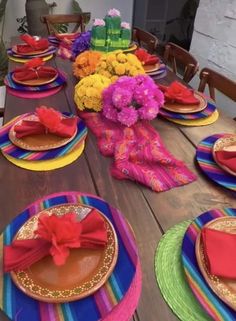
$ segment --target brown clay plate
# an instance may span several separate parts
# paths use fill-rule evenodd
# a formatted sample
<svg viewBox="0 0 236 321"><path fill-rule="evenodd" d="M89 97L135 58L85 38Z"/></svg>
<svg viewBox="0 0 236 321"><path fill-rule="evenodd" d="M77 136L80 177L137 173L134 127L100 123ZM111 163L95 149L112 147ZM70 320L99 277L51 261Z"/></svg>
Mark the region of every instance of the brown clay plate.
<svg viewBox="0 0 236 321"><path fill-rule="evenodd" d="M217 296L234 310L236 310L236 279L221 278L210 274L207 267L204 255L202 242L201 239L201 232L199 234L196 241L195 250L197 262L202 274L210 288L214 291ZM231 233L236 234L236 217L230 217L222 217L211 221L204 226L213 229L217 230Z"/></svg>
<svg viewBox="0 0 236 321"><path fill-rule="evenodd" d="M236 172L235 172L231 170L227 167L219 163L216 157L216 152L219 151L223 150L231 152L236 152L236 135L234 134L230 135L227 135L218 139L214 144L213 146L212 153L214 159L218 166L222 168L224 170L232 175L236 176Z"/></svg>
<svg viewBox="0 0 236 321"><path fill-rule="evenodd" d="M52 82L58 77L58 73L54 74L56 75L52 77L43 78L39 78L28 80L24 80L22 81L15 78L14 74L13 72L12 77L13 81L19 84L31 86L38 86L47 84Z"/></svg>
<svg viewBox="0 0 236 321"><path fill-rule="evenodd" d="M143 67L146 73L149 73L157 71L160 67L160 63L157 63L153 65L144 65Z"/></svg>
<svg viewBox="0 0 236 321"><path fill-rule="evenodd" d="M39 51L34 50L30 52L24 53L19 53L17 50L17 45L13 45L15 46L12 46L12 51L17 54L19 54L23 56L28 56L42 54L48 51L49 49L49 48L42 50L37 50ZM23 45L25 44L21 44L19 45Z"/></svg>
<svg viewBox="0 0 236 321"><path fill-rule="evenodd" d="M105 248L99 249L71 249L70 254L66 262L63 266L56 266L53 262L52 257L48 256L35 263L29 268L23 271L11 272L11 276L15 284L26 294L38 300L53 303L59 303L68 302L80 299L90 295L99 289L107 280L114 268L117 260L118 252L118 243L116 234L112 224L100 211L99 213L105 220L108 236L108 242ZM21 227L14 239L26 239L35 237L33 232L37 227L38 218L42 212L49 212L50 214L63 215L70 212L76 212L79 221L88 215L92 208L81 204L63 204L40 212L31 218Z"/></svg>
<svg viewBox="0 0 236 321"><path fill-rule="evenodd" d="M53 149L60 147L61 147L67 144L72 140L73 140L77 133L77 128L73 136L69 138L66 138L60 137L54 134L49 133L45 134L31 135L25 137L19 138L16 137L16 134L14 130L14 126L19 125L20 125L23 120L28 120L37 121L38 117L35 115L31 115L24 118L23 118L16 123L11 128L9 132L9 138L12 143L17 146L23 149L31 151L41 151Z"/></svg>
<svg viewBox="0 0 236 321"><path fill-rule="evenodd" d="M186 105L175 103L165 103L163 107L164 109L177 113L193 113L198 112L204 110L207 106L207 101L203 94L202 94L199 92L195 91L194 94L195 97L199 100L199 104L195 105Z"/></svg>

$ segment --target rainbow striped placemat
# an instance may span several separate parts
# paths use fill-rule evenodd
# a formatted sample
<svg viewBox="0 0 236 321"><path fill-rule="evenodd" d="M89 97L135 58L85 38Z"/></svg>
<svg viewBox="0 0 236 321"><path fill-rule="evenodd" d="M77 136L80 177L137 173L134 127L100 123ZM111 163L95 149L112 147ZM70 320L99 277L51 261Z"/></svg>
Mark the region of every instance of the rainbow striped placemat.
<svg viewBox="0 0 236 321"><path fill-rule="evenodd" d="M0 246L10 243L21 226L31 217L40 211L56 205L70 203L80 203L89 205L96 208L104 214L112 223L117 234L119 249L118 259L114 270L106 283L99 290L89 297L69 303L61 304L49 304L35 300L29 297L17 288L12 281L9 273L5 273L0 281L0 307L12 321L18 313L18 321L27 321L31 320L36 321L94 321L103 320L126 321L130 319L138 303L141 287L140 270L139 273L139 281L135 280L136 273L140 267L135 239L127 221L119 211L97 196L89 195L76 192L63 192L46 196L32 204L18 215L6 228L0 238ZM135 295L131 296L125 301L126 305L122 304L130 288L134 286L133 281L135 281ZM2 250L1 253L1 261L2 259ZM117 317L118 315L123 317Z"/></svg>
<svg viewBox="0 0 236 321"><path fill-rule="evenodd" d="M38 152L30 151L22 149L16 146L10 141L9 136L9 131L12 125L22 118L33 113L27 113L29 114L24 114L12 120L0 129L0 148L2 153L10 156L16 159L23 160L32 161L36 161L54 159L67 155L73 150L77 148L82 144L83 144L85 139L87 135L87 128L85 124L82 120L78 118L77 129L77 133L74 139L70 142L64 146L50 150L46 151ZM74 116L73 114L65 113L65 115L70 116Z"/></svg>
<svg viewBox="0 0 236 321"><path fill-rule="evenodd" d="M228 134L216 134L211 136L210 136L201 141L198 146L196 152L196 158L199 165L202 171L212 180L218 184L226 188L231 190L236 191L236 177L226 172L217 165L213 158L212 154L212 150L213 146L217 139L226 135Z"/></svg>
<svg viewBox="0 0 236 321"><path fill-rule="evenodd" d="M167 117L172 119L176 119L191 120L205 118L209 116L216 110L216 106L213 104L208 102L207 106L203 111L199 112L191 113L187 114L181 113L177 113L166 110L163 108L160 109L159 114L164 117Z"/></svg>
<svg viewBox="0 0 236 321"><path fill-rule="evenodd" d="M222 210L217 209L213 209L202 214L195 219L189 226L187 230L183 239L182 248L182 260L184 268L185 273L189 284L198 301L209 315L216 321L231 321L236 320L236 311L233 310L222 301L218 297L210 288L205 281L198 267L195 252L195 244L198 234L203 226L207 223L219 217L228 216L236 216L236 209L226 208Z"/></svg>

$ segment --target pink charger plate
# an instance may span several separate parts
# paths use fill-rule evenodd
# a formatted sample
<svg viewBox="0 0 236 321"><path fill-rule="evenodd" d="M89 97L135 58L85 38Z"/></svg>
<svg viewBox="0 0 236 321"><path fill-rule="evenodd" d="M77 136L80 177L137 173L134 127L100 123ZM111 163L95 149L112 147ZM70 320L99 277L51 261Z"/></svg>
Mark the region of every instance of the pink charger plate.
<svg viewBox="0 0 236 321"><path fill-rule="evenodd" d="M38 99L47 97L53 95L57 93L62 89L63 85L52 89L41 92L25 92L12 89L8 87L7 88L7 93L8 93L15 96L20 98L33 99Z"/></svg>

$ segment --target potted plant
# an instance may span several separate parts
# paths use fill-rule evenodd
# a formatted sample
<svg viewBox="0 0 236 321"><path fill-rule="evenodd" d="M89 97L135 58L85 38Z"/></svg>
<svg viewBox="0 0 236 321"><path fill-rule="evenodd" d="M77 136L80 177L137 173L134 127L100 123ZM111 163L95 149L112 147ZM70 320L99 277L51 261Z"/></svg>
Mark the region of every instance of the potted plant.
<svg viewBox="0 0 236 321"><path fill-rule="evenodd" d="M7 55L4 42L3 39L3 31L4 25L3 23L0 39L0 86L4 77L7 72L8 66L8 62ZM0 5L0 24L3 19L5 13L6 3L7 5L7 0L1 0Z"/></svg>

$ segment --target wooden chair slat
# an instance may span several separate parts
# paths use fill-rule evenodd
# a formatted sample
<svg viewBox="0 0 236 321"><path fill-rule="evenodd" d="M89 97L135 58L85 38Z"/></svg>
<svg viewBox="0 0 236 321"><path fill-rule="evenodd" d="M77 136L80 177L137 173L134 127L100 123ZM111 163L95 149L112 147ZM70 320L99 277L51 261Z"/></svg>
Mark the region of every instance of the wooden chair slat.
<svg viewBox="0 0 236 321"><path fill-rule="evenodd" d="M141 46L145 48L150 53L154 53L159 43L159 42L156 36L142 29L135 27L133 29L133 41L137 42L139 46Z"/></svg>

